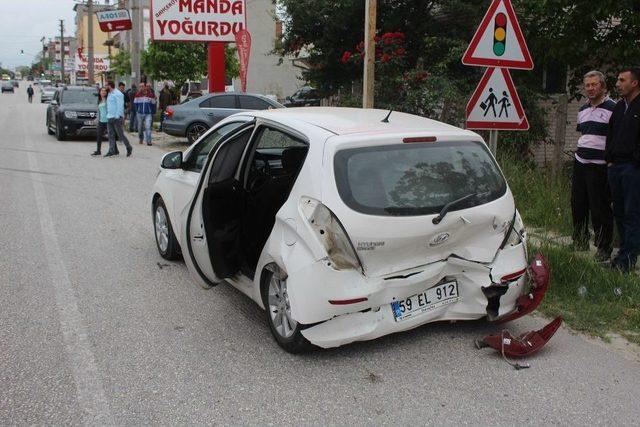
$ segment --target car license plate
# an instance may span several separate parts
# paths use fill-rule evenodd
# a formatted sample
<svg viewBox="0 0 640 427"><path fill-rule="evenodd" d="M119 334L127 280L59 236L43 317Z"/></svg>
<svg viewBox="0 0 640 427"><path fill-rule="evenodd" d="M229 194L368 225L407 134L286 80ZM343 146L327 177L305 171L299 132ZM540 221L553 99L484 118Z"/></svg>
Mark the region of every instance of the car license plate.
<svg viewBox="0 0 640 427"><path fill-rule="evenodd" d="M89 126L93 126L97 125L97 119L93 119L95 120L86 120L84 121L84 125Z"/></svg>
<svg viewBox="0 0 640 427"><path fill-rule="evenodd" d="M391 304L396 322L400 322L438 308L455 302L459 300L458 285L456 281L452 281L438 285L423 292L400 301L396 301Z"/></svg>

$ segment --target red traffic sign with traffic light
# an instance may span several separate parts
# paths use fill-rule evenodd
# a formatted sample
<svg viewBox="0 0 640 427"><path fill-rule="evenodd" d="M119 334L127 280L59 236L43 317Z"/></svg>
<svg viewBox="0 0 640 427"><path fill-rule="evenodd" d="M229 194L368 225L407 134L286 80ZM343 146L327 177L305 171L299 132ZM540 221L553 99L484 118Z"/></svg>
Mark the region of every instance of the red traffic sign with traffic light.
<svg viewBox="0 0 640 427"><path fill-rule="evenodd" d="M462 61L464 65L508 68L533 70L533 62L516 15L510 0L493 0L463 57Z"/></svg>
<svg viewBox="0 0 640 427"><path fill-rule="evenodd" d="M502 68L488 68L468 104L466 110L466 123L468 129L483 130L529 130L529 124L512 79L508 69Z"/></svg>

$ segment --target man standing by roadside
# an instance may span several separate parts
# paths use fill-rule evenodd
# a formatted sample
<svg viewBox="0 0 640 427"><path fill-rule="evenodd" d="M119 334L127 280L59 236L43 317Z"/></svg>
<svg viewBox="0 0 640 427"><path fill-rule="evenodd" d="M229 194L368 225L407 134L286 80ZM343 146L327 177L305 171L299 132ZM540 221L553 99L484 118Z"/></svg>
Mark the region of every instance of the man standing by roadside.
<svg viewBox="0 0 640 427"><path fill-rule="evenodd" d="M172 105L173 97L169 88L168 84L165 84L164 87L160 93L159 99L160 103L161 114L160 121L160 131L162 131L162 127L165 115L164 115L166 110L168 106Z"/></svg>
<svg viewBox="0 0 640 427"><path fill-rule="evenodd" d="M619 73L616 87L622 99L617 103L610 121L607 138L605 159L608 165L608 175L611 191L613 206L613 213L620 236L620 250L610 265L626 273L634 270L640 248L640 71L640 67L630 67Z"/></svg>
<svg viewBox="0 0 640 427"><path fill-rule="evenodd" d="M571 203L574 230L573 235L574 247L578 250L588 250L590 237L589 228L589 216L591 221L595 235L595 245L598 250L596 256L597 262L608 262L612 251L613 215L611 209L610 195L607 177L607 168L605 160L605 150L609 121L616 104L607 95L605 76L600 71L591 71L584 76L584 87L588 100L586 104L580 108L578 115L577 129L582 135L578 141L573 170L572 191Z"/></svg>
<svg viewBox="0 0 640 427"><path fill-rule="evenodd" d="M124 106L124 95L122 92L115 88L115 83L111 81L108 82L109 94L107 98L107 117L108 121L107 125L109 144L109 150L105 157L115 156L117 152L116 141L116 135L125 145L127 152L127 158L132 154L132 147L125 134L123 128L125 111Z"/></svg>
<svg viewBox="0 0 640 427"><path fill-rule="evenodd" d="M33 100L34 90L32 86L33 85L29 85L27 89L28 101L30 103L32 103Z"/></svg>
<svg viewBox="0 0 640 427"><path fill-rule="evenodd" d="M152 128L153 116L156 111L156 100L154 95L151 90L150 85L141 84L140 89L136 95L134 102L138 123L139 143L142 144L144 140L148 146L152 146Z"/></svg>
<svg viewBox="0 0 640 427"><path fill-rule="evenodd" d="M136 132L137 130L136 113L136 109L134 103L135 98L137 93L137 88L134 82L129 90L125 94L126 99L128 103L127 116L129 120L129 124L128 127L130 132Z"/></svg>

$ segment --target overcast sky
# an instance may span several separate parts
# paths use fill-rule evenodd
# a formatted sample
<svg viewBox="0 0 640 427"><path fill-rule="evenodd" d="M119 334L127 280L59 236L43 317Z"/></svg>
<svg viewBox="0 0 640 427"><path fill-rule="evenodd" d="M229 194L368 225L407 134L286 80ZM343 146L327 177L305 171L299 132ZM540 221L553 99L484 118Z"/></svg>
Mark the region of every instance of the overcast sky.
<svg viewBox="0 0 640 427"><path fill-rule="evenodd" d="M42 47L40 40L43 36L50 38L59 35L59 19L65 19L65 36L75 36L75 14L72 9L77 1L71 0L0 0L0 62L4 68L13 68L20 65L30 65L33 60L34 55L41 51ZM25 55L20 55L21 49L25 51Z"/></svg>

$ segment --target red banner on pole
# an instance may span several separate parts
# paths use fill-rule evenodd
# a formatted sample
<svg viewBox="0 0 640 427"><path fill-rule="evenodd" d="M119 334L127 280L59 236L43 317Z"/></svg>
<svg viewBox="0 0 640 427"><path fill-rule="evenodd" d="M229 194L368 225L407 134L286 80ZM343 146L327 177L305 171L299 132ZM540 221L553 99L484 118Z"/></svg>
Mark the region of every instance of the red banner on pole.
<svg viewBox="0 0 640 427"><path fill-rule="evenodd" d="M248 30L243 29L235 34L236 45L239 57L240 67L240 76L241 80L242 92L246 92L247 84L247 74L248 70L251 47L251 36Z"/></svg>

